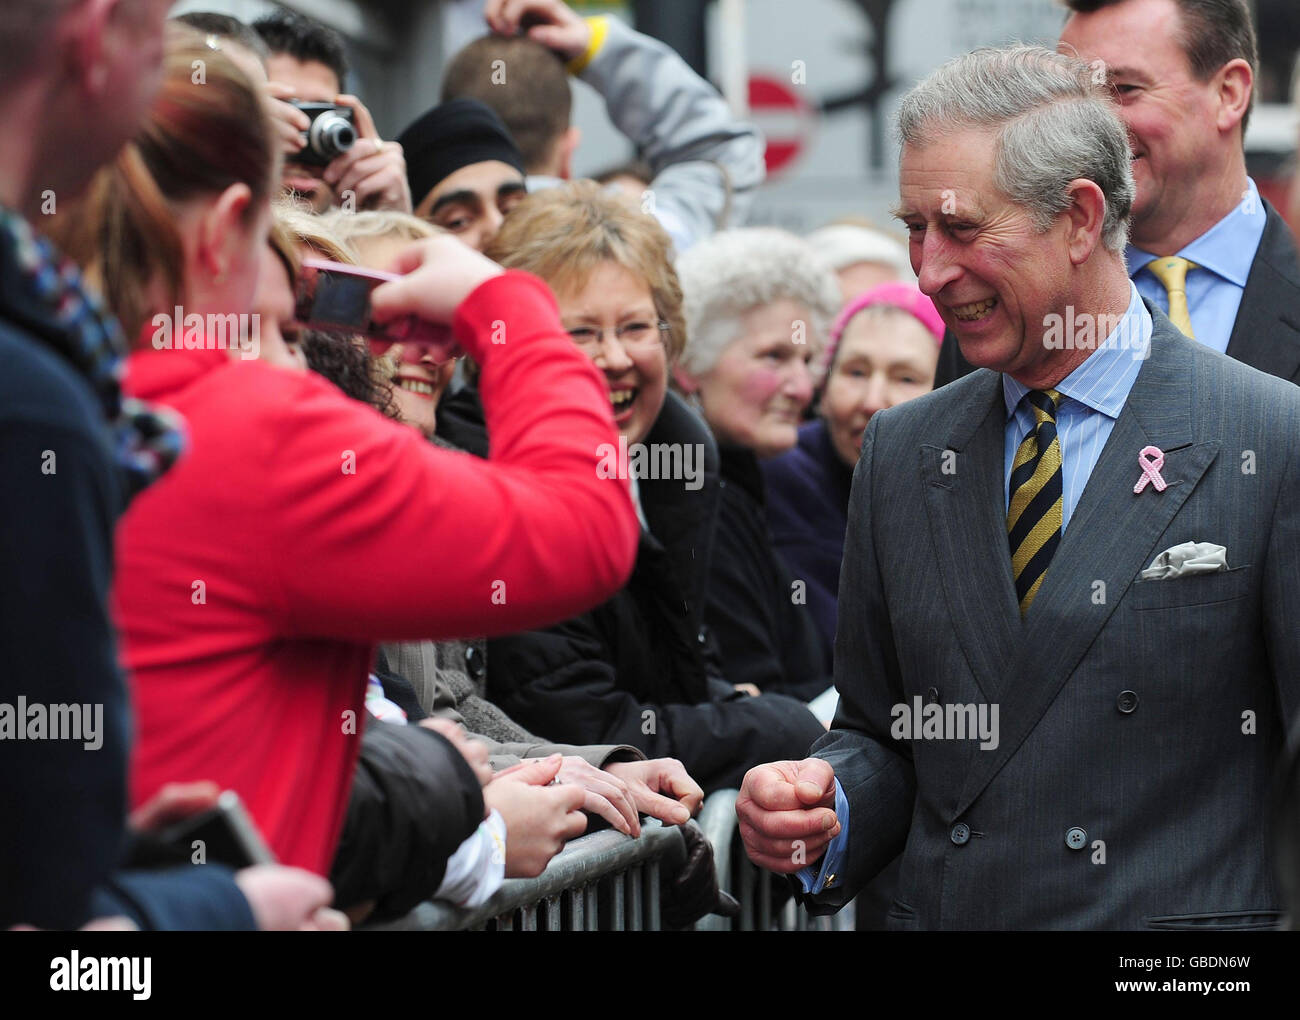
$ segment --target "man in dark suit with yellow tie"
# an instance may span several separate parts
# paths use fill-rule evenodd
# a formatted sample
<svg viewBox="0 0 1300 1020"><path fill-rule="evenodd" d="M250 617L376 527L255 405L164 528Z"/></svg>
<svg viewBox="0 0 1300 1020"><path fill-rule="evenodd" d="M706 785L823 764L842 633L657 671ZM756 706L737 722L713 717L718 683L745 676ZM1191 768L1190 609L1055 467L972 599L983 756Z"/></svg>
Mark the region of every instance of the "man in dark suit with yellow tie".
<svg viewBox="0 0 1300 1020"><path fill-rule="evenodd" d="M837 910L898 853L903 853L890 928L1259 928L1275 926L1283 913L1265 822L1273 767L1300 699L1300 466L1300 389L1186 338L1128 277L1123 256L1135 190L1127 134L1087 64L1039 47L979 51L946 64L901 101L900 207L920 285L978 370L942 389L872 417L854 477L839 599L834 678L841 698L832 729L805 760L760 765L747 774L737 801L740 830L752 861L796 877L813 911Z"/></svg>
<svg viewBox="0 0 1300 1020"><path fill-rule="evenodd" d="M1161 308L1181 331L1209 347L1273 375L1300 384L1300 265L1290 228L1247 176L1243 140L1249 120L1257 58L1256 38L1246 0L1062 0L1069 11L1057 48L1083 59L1113 90L1119 114L1129 131L1137 191L1126 266L1141 295ZM936 388L973 370L950 331L940 352Z"/></svg>

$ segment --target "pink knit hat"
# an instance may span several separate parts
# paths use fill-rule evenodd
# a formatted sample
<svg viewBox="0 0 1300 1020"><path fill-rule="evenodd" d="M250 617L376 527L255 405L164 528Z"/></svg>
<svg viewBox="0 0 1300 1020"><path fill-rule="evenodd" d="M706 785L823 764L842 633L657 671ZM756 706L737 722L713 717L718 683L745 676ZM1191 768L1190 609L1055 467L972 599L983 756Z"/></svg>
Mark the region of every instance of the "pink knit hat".
<svg viewBox="0 0 1300 1020"><path fill-rule="evenodd" d="M825 364L832 365L838 344L849 321L860 312L874 305L890 305L912 314L935 338L936 342L941 342L945 331L945 326L932 301L913 284L901 282L887 282L878 285L851 300L839 314L831 330L829 349Z"/></svg>

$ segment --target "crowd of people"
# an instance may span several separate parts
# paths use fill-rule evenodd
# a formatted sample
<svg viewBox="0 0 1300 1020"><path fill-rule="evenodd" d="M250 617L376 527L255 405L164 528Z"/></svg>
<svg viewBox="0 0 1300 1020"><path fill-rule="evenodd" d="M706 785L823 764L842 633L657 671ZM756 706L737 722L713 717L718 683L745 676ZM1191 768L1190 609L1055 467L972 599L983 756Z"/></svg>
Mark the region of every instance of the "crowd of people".
<svg viewBox="0 0 1300 1020"><path fill-rule="evenodd" d="M1283 223L1246 177L1240 137L1250 106L1255 47L1244 0L1070 0L1061 53L1029 47L981 51L946 64L908 94L900 111L902 230L847 219L804 236L746 223L764 174L762 137L670 48L610 17L581 18L560 0L487 0L485 33L449 61L439 101L388 141L348 82L347 52L336 32L286 9L247 25L218 13L167 18L167 0L12 0L0 16L0 110L17 131L0 168L0 449L8 524L0 535L0 639L6 666L0 704L101 707L103 725L74 739L0 739L0 804L17 837L0 842L0 926L336 929L399 917L427 898L479 907L510 877L538 876L568 840L604 825L636 838L646 817L691 830L705 795L734 787L745 849L815 911L858 899L861 927L1125 926L1193 916L1199 926L1267 926L1282 913L1261 816L1293 701L1294 469L1285 444L1300 415L1297 257ZM174 864L158 863L164 836L216 806L233 790L274 860L219 864L187 841ZM594 180L575 178L571 77L592 85L639 158ZM311 318L321 261L382 276L350 329ZM994 704L984 742L897 731L895 708ZM1117 323L1088 346L1045 344L1044 326L1067 306ZM1095 841L1111 842L1109 870L1070 875ZM1149 494L1133 489L1142 446L1161 456ZM440 327L451 349L407 329L413 319ZM1224 557L1180 548L1224 540ZM1151 586L1158 565L1180 580Z"/></svg>

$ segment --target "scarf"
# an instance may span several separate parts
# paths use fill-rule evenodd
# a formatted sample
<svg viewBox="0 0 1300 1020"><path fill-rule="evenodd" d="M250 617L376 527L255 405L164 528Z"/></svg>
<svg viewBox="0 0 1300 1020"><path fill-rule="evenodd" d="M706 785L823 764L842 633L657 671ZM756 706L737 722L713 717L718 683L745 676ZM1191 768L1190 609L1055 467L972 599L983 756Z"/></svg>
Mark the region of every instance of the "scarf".
<svg viewBox="0 0 1300 1020"><path fill-rule="evenodd" d="M126 346L119 325L87 287L76 264L58 253L49 241L37 235L23 216L0 206L0 313L28 328L34 336L65 359L86 380L100 404L109 429L114 454L128 501L160 476L172 465L184 448L183 421L175 412L122 395Z"/></svg>

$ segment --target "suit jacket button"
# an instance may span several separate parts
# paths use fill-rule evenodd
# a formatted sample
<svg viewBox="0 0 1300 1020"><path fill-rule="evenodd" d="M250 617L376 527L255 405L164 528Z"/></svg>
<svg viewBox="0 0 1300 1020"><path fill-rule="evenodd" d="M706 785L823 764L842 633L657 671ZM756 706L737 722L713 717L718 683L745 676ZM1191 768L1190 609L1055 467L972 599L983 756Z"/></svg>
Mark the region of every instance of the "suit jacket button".
<svg viewBox="0 0 1300 1020"><path fill-rule="evenodd" d="M939 688L932 686L927 689L926 698L926 703L931 704L939 703L940 693Z"/></svg>
<svg viewBox="0 0 1300 1020"><path fill-rule="evenodd" d="M465 653L467 672L470 677L474 680L482 679L485 670L483 657L479 650L474 644L469 644Z"/></svg>
<svg viewBox="0 0 1300 1020"><path fill-rule="evenodd" d="M965 823L958 823L951 829L950 838L953 844L960 846L966 844L970 838L970 831L969 826Z"/></svg>
<svg viewBox="0 0 1300 1020"><path fill-rule="evenodd" d="M1071 827L1066 834L1066 843L1069 848L1076 851L1084 848L1087 838L1087 834L1082 828L1076 827Z"/></svg>
<svg viewBox="0 0 1300 1020"><path fill-rule="evenodd" d="M1116 704L1118 709L1121 713L1128 714L1132 713L1138 705L1139 699L1137 694L1130 690L1124 690L1118 695Z"/></svg>

